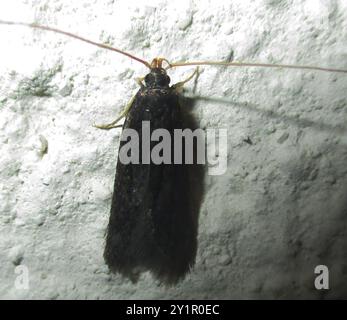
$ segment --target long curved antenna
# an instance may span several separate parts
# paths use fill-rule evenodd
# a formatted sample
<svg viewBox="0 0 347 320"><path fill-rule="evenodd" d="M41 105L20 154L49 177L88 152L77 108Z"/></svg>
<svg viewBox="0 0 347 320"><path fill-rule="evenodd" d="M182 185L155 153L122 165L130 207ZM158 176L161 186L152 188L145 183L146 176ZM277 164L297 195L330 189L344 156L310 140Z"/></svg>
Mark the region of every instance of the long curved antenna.
<svg viewBox="0 0 347 320"><path fill-rule="evenodd" d="M301 69L312 70L330 72L334 72L347 73L347 70L344 69L328 68L313 66L306 66L282 64L275 64L259 63L239 62L235 61L235 62L212 61L198 61L196 62L179 62L169 63L169 65L166 69L174 67L185 66L213 65L222 66L227 66L250 67L257 67L276 68L280 68Z"/></svg>
<svg viewBox="0 0 347 320"><path fill-rule="evenodd" d="M258 63L244 62L240 62L234 61L235 62L212 61L195 61L193 62L179 62L169 63L169 66L165 69L182 66L190 66L207 65L245 67L255 67L278 68L301 69L330 72L347 73L347 69L328 68L315 66L299 65L278 64ZM99 47L105 49L117 52L139 62L143 64L151 70L151 64L146 61L135 56L131 54L121 50L107 45L102 43L98 43L79 36L66 31L65 31L51 27L40 25L33 23L28 23L8 21L0 20L0 24L24 26L58 33Z"/></svg>
<svg viewBox="0 0 347 320"><path fill-rule="evenodd" d="M110 50L124 55L145 65L146 67L151 68L150 64L144 60L137 57L131 54L116 48L100 43L92 41L69 32L50 27L36 24L34 23L26 23L20 22L6 21L0 20L0 24L11 25L24 26L43 30L50 31L57 33L62 34L69 37L97 46L101 48Z"/></svg>

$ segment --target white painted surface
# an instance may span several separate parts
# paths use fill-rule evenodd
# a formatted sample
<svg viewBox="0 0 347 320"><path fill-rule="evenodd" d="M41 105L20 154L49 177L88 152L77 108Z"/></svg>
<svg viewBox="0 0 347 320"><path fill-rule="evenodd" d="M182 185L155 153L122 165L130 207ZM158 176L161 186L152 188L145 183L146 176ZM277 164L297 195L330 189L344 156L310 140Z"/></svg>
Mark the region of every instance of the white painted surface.
<svg viewBox="0 0 347 320"><path fill-rule="evenodd" d="M347 75L287 70L204 67L194 94L212 99L195 101L194 113L202 128L227 128L229 135L229 163L227 173L222 176L205 176L206 189L199 220L199 248L195 267L182 283L172 288L164 288L145 273L137 285L109 274L102 258L105 230L108 219L120 130L102 131L91 127L93 122L107 122L113 119L138 88L134 78L145 74L147 70L140 64L118 55L59 35L26 28L0 25L0 270L0 298L85 299L92 298L290 298L347 297L347 199ZM224 60L234 51L234 60L327 66L347 69L347 2L342 0L278 1L271 0L255 1L83 1L12 1L0 2L0 19L33 22L56 27L127 50L149 61L156 56L163 56L171 60ZM43 80L52 72L50 97L36 97L22 81L40 75ZM321 264L328 265L330 273L330 291L322 292L314 289L314 267ZM15 289L15 267L18 263L29 267L29 290ZM182 80L194 68L180 68L169 73L173 83ZM48 140L48 154L40 155L40 134ZM248 136L254 145L243 142ZM192 82L185 87L192 91Z"/></svg>

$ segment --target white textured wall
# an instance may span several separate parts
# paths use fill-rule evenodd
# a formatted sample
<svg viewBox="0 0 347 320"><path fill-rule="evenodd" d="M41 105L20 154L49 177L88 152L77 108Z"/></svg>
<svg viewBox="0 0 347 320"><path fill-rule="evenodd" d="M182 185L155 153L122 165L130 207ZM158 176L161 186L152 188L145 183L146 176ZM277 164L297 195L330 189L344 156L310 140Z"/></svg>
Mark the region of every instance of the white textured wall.
<svg viewBox="0 0 347 320"><path fill-rule="evenodd" d="M25 28L0 26L0 298L318 298L347 297L347 75L303 71L205 67L196 85L195 95L210 98L196 100L193 112L201 128L228 128L229 145L227 173L221 176L205 176L205 192L199 219L198 253L195 267L182 283L167 289L157 283L146 273L136 285L109 274L102 258L105 230L108 219L120 130L103 131L92 128L91 123L111 121L138 88L134 78L145 74L147 70L141 65L117 54L54 34ZM82 2L37 0L17 1L0 2L0 19L36 22L65 29L91 39L110 43L149 60L161 55L171 60L223 60L233 55L236 60L315 65L347 68L347 1L341 0L181 1L131 1L91 0ZM328 265L330 272L330 290L324 292L313 289L314 267L319 264ZM15 288L15 265L25 265L29 271L29 290ZM174 83L191 73L192 68L179 68L169 73ZM40 134L48 140L48 154L40 155ZM42 89L50 96L38 97ZM253 145L243 142L249 136ZM186 89L194 88L191 82Z"/></svg>

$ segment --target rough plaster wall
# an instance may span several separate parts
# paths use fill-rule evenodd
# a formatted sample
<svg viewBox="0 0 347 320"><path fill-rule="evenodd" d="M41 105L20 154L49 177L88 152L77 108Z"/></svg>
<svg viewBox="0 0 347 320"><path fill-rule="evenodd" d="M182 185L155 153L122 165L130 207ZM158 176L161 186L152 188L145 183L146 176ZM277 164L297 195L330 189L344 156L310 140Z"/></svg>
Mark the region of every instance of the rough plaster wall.
<svg viewBox="0 0 347 320"><path fill-rule="evenodd" d="M166 288L145 273L137 284L109 274L102 258L105 230L108 219L120 130L102 131L91 127L93 122L107 122L113 119L138 88L133 79L147 72L142 65L116 54L54 34L24 28L0 26L0 82L0 298L149 298L320 298L347 297L347 197L347 75L287 70L204 67L192 94L193 83L187 84L188 94L196 97L193 113L201 128L228 128L228 170L223 176L205 176L205 192L200 213L197 260L192 272L177 286ZM0 19L35 22L60 28L125 49L148 60L156 56L164 56L171 60L224 60L232 57L236 60L315 65L347 68L347 2L342 0L181 1L78 1L0 1ZM313 288L314 266L326 264L330 271L330 291L319 292ZM29 290L15 289L15 266L21 264L29 269ZM174 83L191 73L192 68L179 68L169 73ZM41 134L48 142L48 154L41 155ZM243 141L249 137L253 144Z"/></svg>

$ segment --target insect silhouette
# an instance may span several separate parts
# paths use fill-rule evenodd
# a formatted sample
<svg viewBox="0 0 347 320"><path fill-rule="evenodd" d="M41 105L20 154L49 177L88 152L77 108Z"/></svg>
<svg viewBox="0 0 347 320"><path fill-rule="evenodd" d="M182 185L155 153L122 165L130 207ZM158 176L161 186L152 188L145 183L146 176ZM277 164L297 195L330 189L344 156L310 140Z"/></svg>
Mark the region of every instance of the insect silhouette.
<svg viewBox="0 0 347 320"><path fill-rule="evenodd" d="M150 270L155 277L169 284L175 283L185 275L194 264L197 247L197 226L196 217L193 213L194 209L190 199L192 192L189 180L190 172L188 166L183 163L157 164L150 161L146 163L122 163L118 157L110 215L107 231L104 258L107 265L112 272L122 274L135 282L141 272ZM142 137L141 128L143 121L149 121L151 134L156 129L166 129L172 138L175 130L188 128L184 122L179 101L179 90L198 73L198 69L185 80L170 86L170 79L166 71L175 67L208 65L212 66L278 68L285 68L326 72L347 73L345 69L328 68L317 66L308 66L243 62L203 61L181 62L171 62L164 58L154 58L150 63L129 53L113 47L86 39L71 33L47 26L17 22L5 21L0 21L0 24L24 26L58 33L109 50L116 52L145 65L150 70L146 76L137 80L141 87L117 119L108 124L94 126L106 130L119 127L119 121L125 118L123 129L131 129L137 132L141 141ZM139 157L141 160L145 151L139 146ZM123 139L118 150L121 150L128 141ZM150 141L150 151L154 150L156 143ZM171 159L175 156L172 148ZM252 144L249 138L245 142Z"/></svg>

